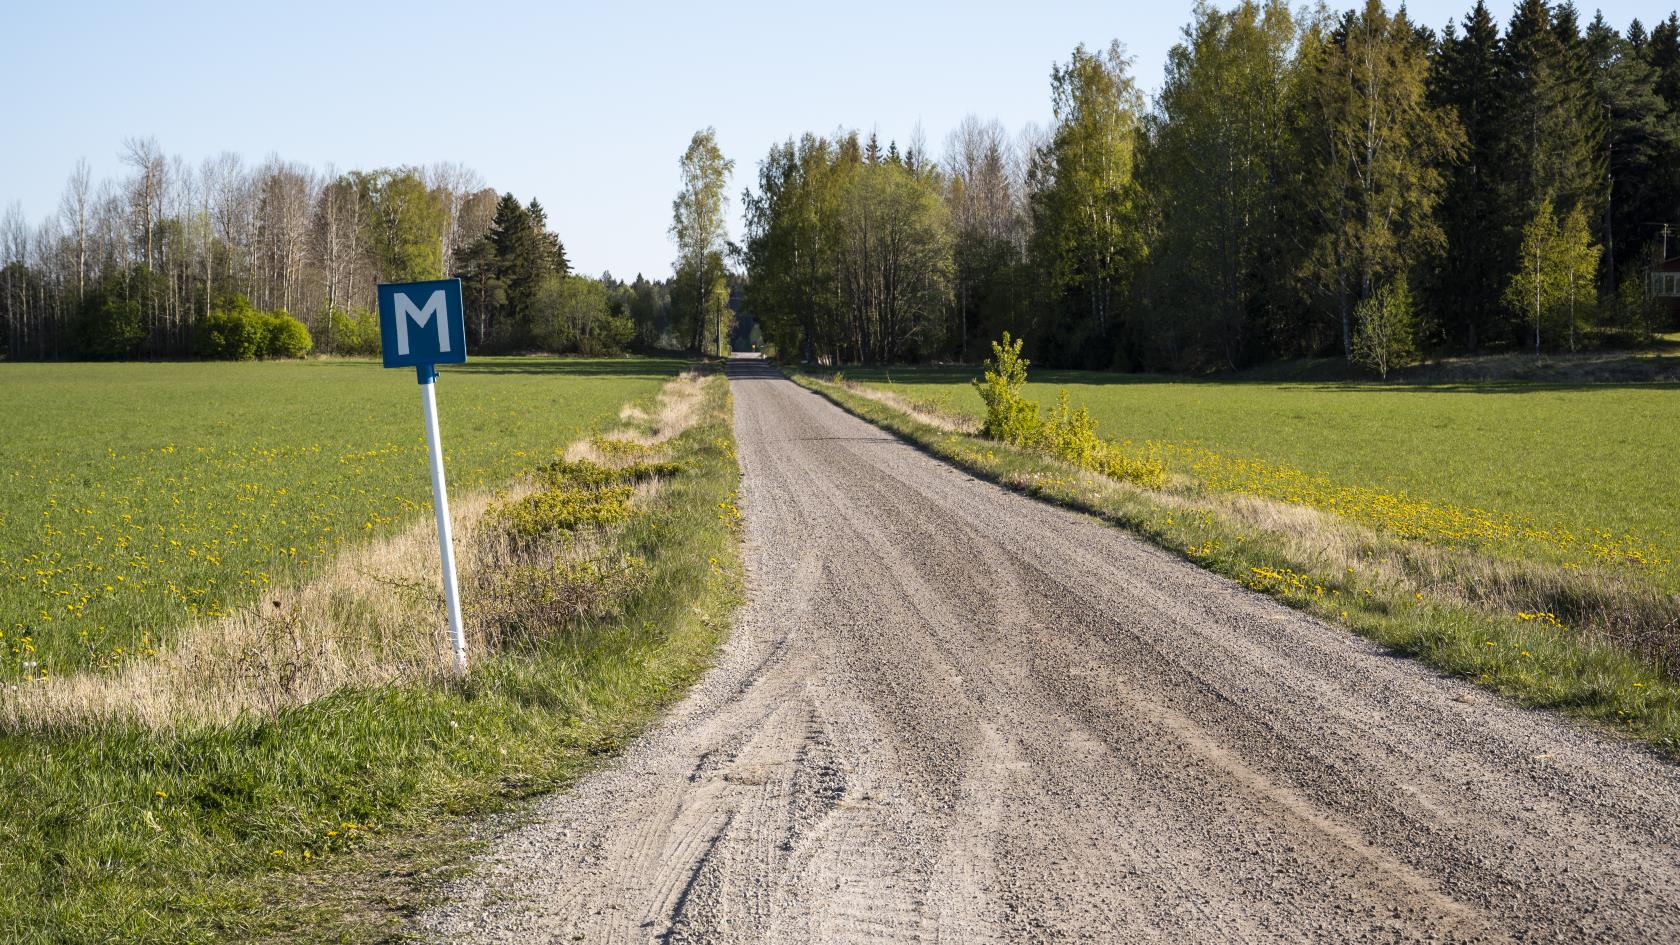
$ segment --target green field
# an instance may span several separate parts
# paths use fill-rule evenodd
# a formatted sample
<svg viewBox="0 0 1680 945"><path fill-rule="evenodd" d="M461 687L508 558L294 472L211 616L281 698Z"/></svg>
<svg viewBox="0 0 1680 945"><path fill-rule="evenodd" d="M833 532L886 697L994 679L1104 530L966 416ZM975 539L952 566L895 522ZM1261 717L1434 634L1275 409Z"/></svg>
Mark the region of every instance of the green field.
<svg viewBox="0 0 1680 945"><path fill-rule="evenodd" d="M1673 494L1680 477L1680 386L1664 384L1570 386L1509 382L1468 385L1410 385L1334 382L1196 381L1086 372L1033 371L1027 394L1048 407L1064 387L1074 403L1088 406L1105 438L1171 445L1160 452L1173 469L1222 486L1346 512L1381 500L1385 516L1403 506L1408 521L1425 520L1464 537L1499 526L1539 537L1520 543L1522 555L1539 549L1546 557L1602 561L1608 556L1671 587L1680 586L1680 567L1669 560L1680 545L1680 506ZM845 376L978 418L984 407L969 382L979 368L848 370Z"/></svg>
<svg viewBox="0 0 1680 945"><path fill-rule="evenodd" d="M13 407L0 456L0 682L120 662L164 642L180 625L251 601L269 584L299 579L347 543L388 533L431 508L418 390L412 374L358 361L129 364L0 364L0 387ZM682 366L678 361L638 359L574 360L491 358L445 369L437 390L450 487L459 490L497 485L616 413L623 402L650 396Z"/></svg>
<svg viewBox="0 0 1680 945"><path fill-rule="evenodd" d="M681 361L504 359L447 371L437 391L455 488L537 483L500 501L557 490L570 510L607 502L614 515L554 522L511 543L496 504L456 536L463 565L463 607L475 649L467 678L411 671L340 681L325 696L228 713L211 708L153 723L118 712L90 716L24 695L122 685L129 671L179 660L179 650L125 655L118 666L6 685L10 706L0 737L0 941L25 943L382 942L468 848L461 825L520 798L560 788L613 753L705 669L739 598L737 468L723 379L671 381ZM110 634L159 635L256 592L235 577L266 570L266 585L324 587L347 606L318 628L353 648L367 620L438 632L435 557L393 559L384 580L347 584L331 553L378 534L392 538L359 547L416 545L398 527L425 514L428 490L413 376L363 363L0 366L0 385L25 394L28 423L6 443L5 548L13 564L43 540L63 564L59 581L107 582L113 589L45 625L53 631L98 619ZM552 463L554 450L604 427L632 435L614 450L593 439L608 467ZM192 663L208 688L276 664ZM27 580L0 600L33 629L41 591ZM661 487L633 495L605 470L642 461ZM695 404L667 429L656 396L680 388ZM77 647L43 635L38 652L77 666ZM216 589L197 598L158 593L170 583ZM128 556L146 556L148 569L114 571ZM615 421L627 400L640 411Z"/></svg>

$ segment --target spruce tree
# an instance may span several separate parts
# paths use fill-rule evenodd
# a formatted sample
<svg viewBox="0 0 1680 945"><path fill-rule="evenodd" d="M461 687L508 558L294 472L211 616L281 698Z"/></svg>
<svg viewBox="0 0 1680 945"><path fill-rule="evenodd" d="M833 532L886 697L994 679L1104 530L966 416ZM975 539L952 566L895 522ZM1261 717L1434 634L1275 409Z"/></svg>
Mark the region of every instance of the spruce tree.
<svg viewBox="0 0 1680 945"><path fill-rule="evenodd" d="M533 340L532 308L540 278L546 272L541 255L541 249L530 211L519 203L510 192L499 200L490 235L495 246L497 275L504 284L506 301L500 341L514 347L526 346Z"/></svg>
<svg viewBox="0 0 1680 945"><path fill-rule="evenodd" d="M1515 153L1510 197L1524 218L1531 218L1548 197L1565 211L1579 205L1591 215L1599 214L1603 199L1602 120L1590 86L1586 56L1572 5L1566 4L1554 12L1544 0L1521 0L1513 14L1503 47L1509 84L1508 116Z"/></svg>
<svg viewBox="0 0 1680 945"><path fill-rule="evenodd" d="M1505 277L1514 264L1512 235L1518 225L1511 212L1502 181L1512 157L1507 123L1502 45L1497 25L1482 1L1464 17L1462 36L1450 24L1444 34L1432 77L1432 101L1455 112L1466 139L1462 161L1449 165L1439 215L1448 248L1431 290L1436 310L1444 317L1446 330L1472 351L1491 335L1499 315Z"/></svg>
<svg viewBox="0 0 1680 945"><path fill-rule="evenodd" d="M570 272L569 262L565 254L564 248L557 234L548 229L545 210L534 197L527 208L531 218L533 231L539 243L539 250L549 271L561 275L566 275Z"/></svg>
<svg viewBox="0 0 1680 945"><path fill-rule="evenodd" d="M1680 111L1680 15L1672 13L1667 19L1654 27L1650 35L1648 61L1658 74L1657 91L1665 100L1671 111Z"/></svg>
<svg viewBox="0 0 1680 945"><path fill-rule="evenodd" d="M1589 25L1584 42L1592 69L1593 87L1597 103L1607 117L1604 151L1608 171L1607 198L1598 236L1608 255L1602 290L1608 294L1616 283L1616 274L1629 266L1643 266L1640 247L1645 240L1647 223L1662 220L1671 212L1676 161L1680 161L1680 130L1673 126L1670 109L1657 90L1659 74L1644 57L1645 36L1637 20L1630 26L1628 39L1622 37L1599 16Z"/></svg>

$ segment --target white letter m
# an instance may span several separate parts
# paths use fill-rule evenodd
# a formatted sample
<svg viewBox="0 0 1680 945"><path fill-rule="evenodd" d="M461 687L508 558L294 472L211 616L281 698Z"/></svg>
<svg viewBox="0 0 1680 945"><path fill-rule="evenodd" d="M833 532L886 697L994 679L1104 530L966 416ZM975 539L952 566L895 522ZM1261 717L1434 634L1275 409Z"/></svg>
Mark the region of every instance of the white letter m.
<svg viewBox="0 0 1680 945"><path fill-rule="evenodd" d="M445 290L435 290L422 308L417 309L408 295L399 292L394 295L398 354L406 356L410 353L408 329L411 317L416 326L423 329L435 318L438 336L438 350L441 354L450 352L449 332L446 315Z"/></svg>

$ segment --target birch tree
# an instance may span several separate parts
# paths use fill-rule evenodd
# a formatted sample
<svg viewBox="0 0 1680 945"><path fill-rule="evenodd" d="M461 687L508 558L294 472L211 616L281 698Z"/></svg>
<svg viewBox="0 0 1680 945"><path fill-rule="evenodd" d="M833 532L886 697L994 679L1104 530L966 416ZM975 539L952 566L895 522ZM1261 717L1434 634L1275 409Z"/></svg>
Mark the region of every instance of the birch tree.
<svg viewBox="0 0 1680 945"><path fill-rule="evenodd" d="M678 248L677 271L692 278L695 306L690 347L702 351L707 326L708 300L717 277L722 273L726 234L725 217L728 201L726 191L734 166L733 160L724 157L717 143L714 129L709 127L695 133L680 163L682 185L673 203L673 221L670 232ZM713 312L716 331L717 353L722 354L721 312Z"/></svg>

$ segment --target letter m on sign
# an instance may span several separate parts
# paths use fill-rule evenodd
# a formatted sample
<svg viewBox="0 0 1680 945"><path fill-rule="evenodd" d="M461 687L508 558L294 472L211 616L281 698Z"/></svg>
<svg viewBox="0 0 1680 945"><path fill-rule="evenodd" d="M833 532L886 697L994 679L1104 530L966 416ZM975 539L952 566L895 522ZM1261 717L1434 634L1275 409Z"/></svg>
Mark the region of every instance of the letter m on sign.
<svg viewBox="0 0 1680 945"><path fill-rule="evenodd" d="M383 284L378 287L382 345L385 367L404 367L446 363L460 363L466 360L465 328L460 280L450 279L411 283Z"/></svg>
<svg viewBox="0 0 1680 945"><path fill-rule="evenodd" d="M423 306L417 309L408 294L399 292L395 295L397 344L398 355L410 356L409 325L411 321L417 328L424 328L435 319L437 338L437 352L444 353L450 352L450 342L447 322L445 292L441 288L432 293Z"/></svg>

